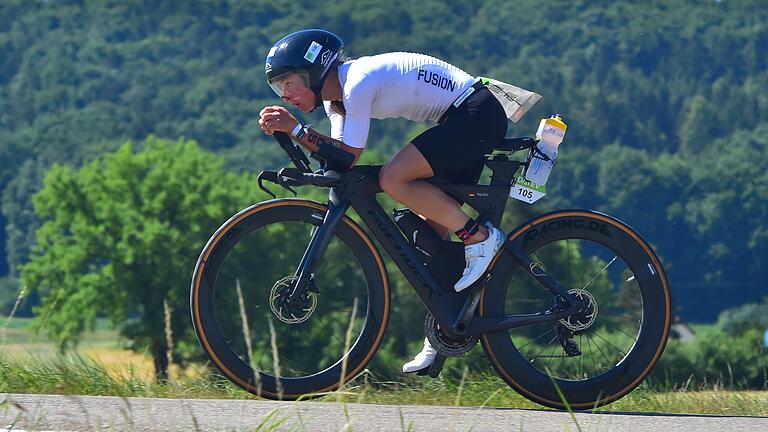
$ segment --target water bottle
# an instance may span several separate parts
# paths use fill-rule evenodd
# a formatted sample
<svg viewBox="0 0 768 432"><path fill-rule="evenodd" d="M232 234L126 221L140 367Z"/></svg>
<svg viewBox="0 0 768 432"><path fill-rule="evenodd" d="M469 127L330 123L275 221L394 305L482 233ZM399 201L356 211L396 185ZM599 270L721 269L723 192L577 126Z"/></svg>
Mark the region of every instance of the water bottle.
<svg viewBox="0 0 768 432"><path fill-rule="evenodd" d="M537 145L540 152L546 155L550 159L546 161L532 148L528 158L528 166L525 173L525 178L533 183L540 185L545 185L556 160L559 145L562 141L566 132L567 126L558 113L548 118L542 119L536 133L536 139L540 141Z"/></svg>

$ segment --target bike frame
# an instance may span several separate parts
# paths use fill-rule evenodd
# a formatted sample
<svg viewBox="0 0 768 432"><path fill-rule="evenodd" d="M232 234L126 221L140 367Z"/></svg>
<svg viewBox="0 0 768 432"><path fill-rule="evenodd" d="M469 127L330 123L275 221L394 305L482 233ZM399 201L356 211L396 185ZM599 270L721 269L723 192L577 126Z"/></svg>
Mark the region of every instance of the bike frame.
<svg viewBox="0 0 768 432"><path fill-rule="evenodd" d="M582 302L571 295L539 266L514 242L507 240L503 246L523 269L527 270L552 296L555 304L547 310L534 313L509 315L504 317L480 318L474 315L484 288L490 280L490 273L459 293L455 292L452 285L442 286L420 258L416 249L405 237L402 232L378 202L376 196L383 192L379 184L380 166L354 166L330 189L328 207L323 223L314 233L296 271L296 283L288 301L304 296L317 263L331 240L334 229L350 207L354 209L371 232L405 276L446 335L458 339L534 324L555 321L579 312L583 307ZM489 221L499 227L510 191L521 163L503 155L485 160L493 174L489 185L457 185L434 179L427 180L456 199L466 203L479 212L478 221ZM309 163L301 150L294 146L287 137L275 136L298 169L298 176L309 174ZM311 184L291 176L285 169L279 172L263 172L261 177L285 186L290 185ZM508 139L507 147L513 151L536 144L531 138Z"/></svg>

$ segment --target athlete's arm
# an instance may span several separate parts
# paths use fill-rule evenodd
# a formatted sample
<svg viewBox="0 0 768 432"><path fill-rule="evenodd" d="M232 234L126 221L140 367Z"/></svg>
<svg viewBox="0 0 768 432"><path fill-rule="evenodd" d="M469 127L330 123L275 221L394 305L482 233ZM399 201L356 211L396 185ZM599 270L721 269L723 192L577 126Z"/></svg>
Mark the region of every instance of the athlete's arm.
<svg viewBox="0 0 768 432"><path fill-rule="evenodd" d="M331 145L353 155L354 159L352 166L356 163L364 149L352 147L343 143L343 142L322 134L309 127L309 131L303 136L301 140L293 139L298 142L298 143L312 152L318 152L321 144L326 144Z"/></svg>
<svg viewBox="0 0 768 432"><path fill-rule="evenodd" d="M270 106L261 110L259 123L262 129L267 134L271 136L273 132L280 131L288 133L291 138L307 149L312 152L318 152L322 144L330 145L338 148L353 155L354 159L352 165L357 162L364 148L356 148L345 144L341 141L322 134L311 128L299 141L290 134L300 122L285 108L280 106Z"/></svg>

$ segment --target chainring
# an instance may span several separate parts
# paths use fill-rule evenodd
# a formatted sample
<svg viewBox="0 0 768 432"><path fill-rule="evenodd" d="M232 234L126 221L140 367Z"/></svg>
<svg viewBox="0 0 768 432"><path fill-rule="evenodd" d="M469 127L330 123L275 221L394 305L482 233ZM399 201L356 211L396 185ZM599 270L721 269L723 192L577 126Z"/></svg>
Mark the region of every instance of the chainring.
<svg viewBox="0 0 768 432"><path fill-rule="evenodd" d="M426 336L433 348L437 350L441 354L448 356L460 356L468 352L477 344L478 339L475 335L461 340L456 340L449 338L440 330L440 326L431 314L432 313L428 313L425 319L425 330Z"/></svg>

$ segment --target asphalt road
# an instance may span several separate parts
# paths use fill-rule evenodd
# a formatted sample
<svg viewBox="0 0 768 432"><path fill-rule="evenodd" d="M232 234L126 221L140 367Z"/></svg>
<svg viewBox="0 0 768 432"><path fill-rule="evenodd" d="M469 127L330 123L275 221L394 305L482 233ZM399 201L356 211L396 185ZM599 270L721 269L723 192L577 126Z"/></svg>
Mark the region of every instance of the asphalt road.
<svg viewBox="0 0 768 432"><path fill-rule="evenodd" d="M592 431L649 432L768 431L768 417L749 417L632 413L575 413L575 421L570 413L550 410L534 410L355 404L340 404L324 402L290 402L223 400L194 400L76 396L0 394L0 430L71 431L256 431L455 431Z"/></svg>

